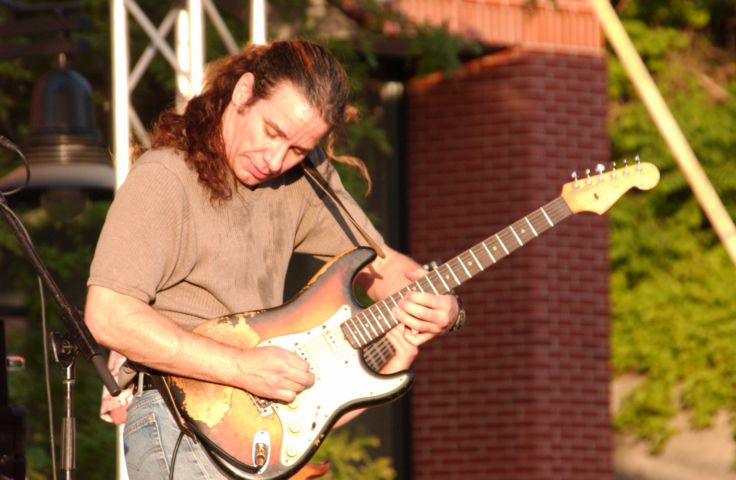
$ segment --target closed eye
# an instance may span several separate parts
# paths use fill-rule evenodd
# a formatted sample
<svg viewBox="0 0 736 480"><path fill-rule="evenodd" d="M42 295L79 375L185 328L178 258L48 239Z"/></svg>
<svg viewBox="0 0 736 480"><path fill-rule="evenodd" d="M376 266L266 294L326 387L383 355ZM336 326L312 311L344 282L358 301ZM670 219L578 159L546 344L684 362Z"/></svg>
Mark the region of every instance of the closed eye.
<svg viewBox="0 0 736 480"><path fill-rule="evenodd" d="M303 157L307 155L308 153L308 151L300 147L291 147L292 152L299 156Z"/></svg>

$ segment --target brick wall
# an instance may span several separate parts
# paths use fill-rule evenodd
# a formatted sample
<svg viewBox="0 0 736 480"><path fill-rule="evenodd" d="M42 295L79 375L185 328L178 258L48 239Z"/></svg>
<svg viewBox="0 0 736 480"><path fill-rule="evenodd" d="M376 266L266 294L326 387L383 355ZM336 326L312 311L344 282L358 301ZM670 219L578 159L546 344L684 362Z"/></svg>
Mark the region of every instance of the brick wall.
<svg viewBox="0 0 736 480"><path fill-rule="evenodd" d="M608 256L608 225L605 217L583 214L570 218L460 289L469 313L467 327L425 346L416 367L417 375L412 397L414 479L609 479L613 476L611 434L608 410L609 355ZM409 243L412 256L422 261L440 257L446 260L555 198L575 168L579 173L609 160L606 120L606 66L602 50L585 54L541 48L517 47L467 64L453 81L432 76L409 84L408 155Z"/></svg>

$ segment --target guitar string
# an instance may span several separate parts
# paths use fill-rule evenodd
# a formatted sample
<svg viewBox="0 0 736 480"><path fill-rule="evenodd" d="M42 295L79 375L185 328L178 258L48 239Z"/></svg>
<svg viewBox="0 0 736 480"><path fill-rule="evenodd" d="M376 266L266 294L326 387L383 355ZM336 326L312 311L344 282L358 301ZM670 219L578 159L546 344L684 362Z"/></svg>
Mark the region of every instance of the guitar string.
<svg viewBox="0 0 736 480"><path fill-rule="evenodd" d="M484 264L478 261L475 267L478 271L469 276L467 280L480 273L498 261L535 238L534 236L525 241L520 240L517 232L513 230L513 226L526 220L532 225L537 224L538 231L542 233L556 225L571 214L570 209L561 197L557 198L506 227L494 235L484 240L440 266L452 273L452 277L448 275L443 278L439 269L429 273L412 284L360 311L342 323L350 323L354 328L352 333L357 341L359 337L367 337L369 341L361 340L363 346L384 335L385 330L379 318L385 322L391 329L398 323L387 304L389 300L396 303L395 295L401 297L415 285L420 289L426 291L428 286L435 291L441 287L443 293L463 283L457 281L458 269L452 270L452 262L461 263L464 267L473 265L468 259L462 257L470 252L477 259L488 257L489 261ZM328 340L324 338L314 338L302 344L299 350L308 355L323 351ZM543 210L554 219L552 227L544 223L539 218ZM511 235L520 243L506 252ZM329 330L323 334L335 335L342 325ZM489 246L496 248L496 252L499 256L495 259L488 250ZM430 278L433 272L443 285L435 287L437 281ZM505 255L501 256L497 246L503 247ZM385 306L389 317L380 309ZM498 246L493 244L493 240L500 242ZM372 322L368 314L374 318ZM361 320L361 314L366 320ZM531 218L534 214L538 218Z"/></svg>
<svg viewBox="0 0 736 480"><path fill-rule="evenodd" d="M457 287L512 253L543 233L559 224L573 213L562 197L560 196L516 221L492 236L487 238L443 264L451 274ZM372 310L375 306L382 319L392 328L390 322L380 310L380 306L384 303L392 320L398 323L387 303L389 299L397 306L397 302L394 297L398 295L400 299L415 285L422 290L421 280L426 280L432 288L436 290L430 276L431 272L422 278L364 309L338 326L330 329L326 332L330 335L334 335L339 331L343 333L341 326L349 322L354 324L358 316L363 314L366 318L370 322L365 312L369 311L378 325L382 335L386 333ZM508 252L504 243L501 244L506 254L496 259L489 250L488 243L495 237L498 241L503 242L502 235L512 234L519 244ZM393 346L383 344L374 350L365 351L367 361L385 363L394 351ZM307 341L299 351L311 354L325 349L324 343L329 349L329 341L323 332L321 336ZM532 231L533 236L526 241L522 240L513 227L523 221L527 222ZM453 261L459 264L467 276L466 280L460 281L451 265ZM469 252L476 261L479 272L473 273L465 266L473 266L468 260L463 259ZM438 268L435 272L447 292L455 286L451 287L444 280L449 280L449 276L443 279ZM491 263L482 266L477 260L479 255L483 256L483 249L486 253ZM538 221L540 214L544 216L548 223ZM362 323L359 323L370 337L370 333ZM525 228L522 224L520 228L523 235ZM537 223L538 232L533 222Z"/></svg>
<svg viewBox="0 0 736 480"><path fill-rule="evenodd" d="M535 222L543 234L550 226L544 226L544 222L540 220L539 216L545 212L542 209L546 208L547 215L551 215L556 218L552 225L554 226L569 216L571 212L561 196L518 220L495 235L498 242L510 241L509 235L513 234L516 239L520 244L516 246L508 253L512 253L515 249L524 245L537 236L531 237L525 242L522 242L518 235L513 229L514 225L522 231L526 230L522 222L525 220L531 224L530 219ZM390 299L395 303L394 294L368 308L360 312L347 321L351 323L353 328L351 331L357 341L357 336L364 337L363 332L369 338L369 342L360 341L359 344L364 344L368 343L377 337L371 334L364 321L360 319L361 314L365 317L368 324L371 328L375 330L366 313L367 312L376 317L372 312L377 311L381 318L390 325L389 320L380 308L385 305L388 310L390 316L395 323L396 321L387 304ZM479 254L482 257L486 255L482 250L486 250L493 263L497 261L492 256L488 250L488 243L495 238L490 237L472 248L468 251L477 258ZM435 291L437 291L435 284L436 280L432 280L431 273L413 283L422 291L426 291L428 286ZM452 262L460 263L464 269L467 262L461 262L463 254L461 254L444 264L455 279L458 276L452 268ZM449 291L447 283L452 281L449 274L443 278L438 270L434 272L445 288L443 292ZM491 264L484 264L477 260L475 267L479 270L474 274L467 277L466 281L486 269ZM462 282L455 281L454 287L460 285ZM379 329L383 330L382 324L378 323ZM504 247L503 242L500 246Z"/></svg>

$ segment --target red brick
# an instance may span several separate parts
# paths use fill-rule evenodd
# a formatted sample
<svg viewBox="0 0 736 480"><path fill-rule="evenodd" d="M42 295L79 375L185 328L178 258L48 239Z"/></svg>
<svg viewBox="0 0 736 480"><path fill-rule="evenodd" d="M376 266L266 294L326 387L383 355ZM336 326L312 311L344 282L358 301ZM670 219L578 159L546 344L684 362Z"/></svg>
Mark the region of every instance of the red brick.
<svg viewBox="0 0 736 480"><path fill-rule="evenodd" d="M558 478L577 479L612 478L611 429L608 414L608 225L606 217L575 215L460 288L470 316L465 329L425 346L416 366L417 376L412 396L414 435L414 472L417 479ZM556 197L574 169L581 175L598 162L607 162L605 61L602 55L524 50L474 62L452 81L418 80L409 87L409 224L411 254L419 259L450 258ZM557 0L568 8L581 7L581 2Z"/></svg>

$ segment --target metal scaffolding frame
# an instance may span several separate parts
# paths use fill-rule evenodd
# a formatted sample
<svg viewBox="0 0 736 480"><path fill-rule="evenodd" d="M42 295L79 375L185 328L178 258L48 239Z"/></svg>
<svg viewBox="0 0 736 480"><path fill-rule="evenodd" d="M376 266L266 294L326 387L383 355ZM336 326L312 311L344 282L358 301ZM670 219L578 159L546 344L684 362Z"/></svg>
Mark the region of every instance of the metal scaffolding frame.
<svg viewBox="0 0 736 480"><path fill-rule="evenodd" d="M157 28L135 0L110 0L111 19L113 96L113 156L115 161L116 187L120 187L126 176L129 168L131 131L144 147L150 146L150 138L131 102L136 87L158 52L169 63L176 78L177 107L182 108L186 101L201 90L205 60L204 21L208 17L229 53L236 53L239 48L212 0L184 0L174 3ZM129 35L128 19L133 19L149 37L150 43L130 69ZM262 0L251 2L254 11L259 6L261 14L257 17L265 22L265 6ZM170 45L167 38L175 28L174 45Z"/></svg>

